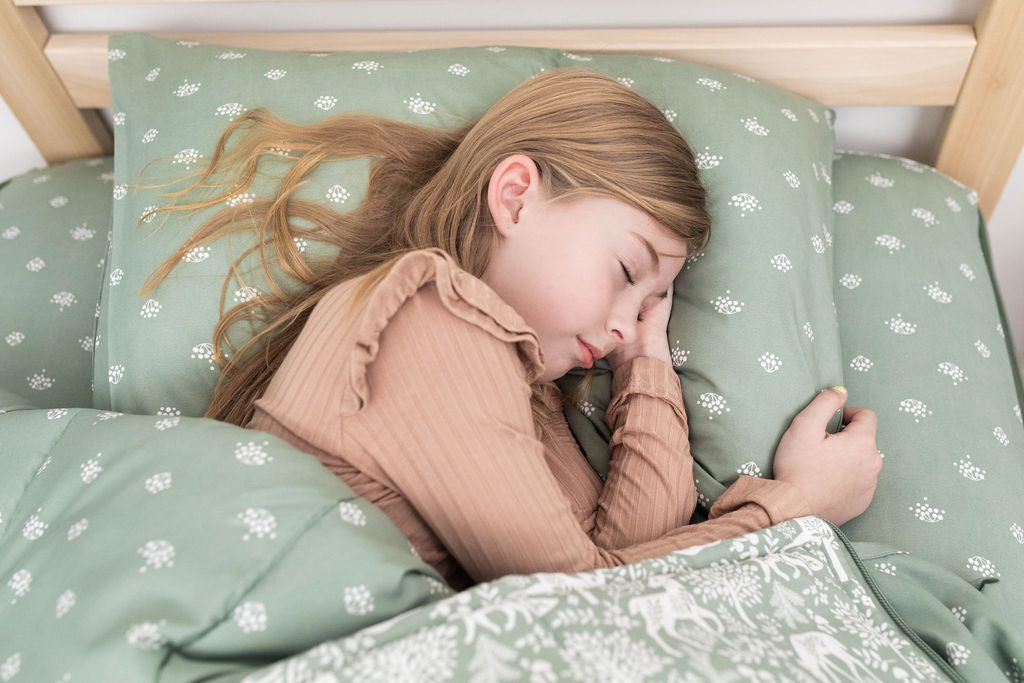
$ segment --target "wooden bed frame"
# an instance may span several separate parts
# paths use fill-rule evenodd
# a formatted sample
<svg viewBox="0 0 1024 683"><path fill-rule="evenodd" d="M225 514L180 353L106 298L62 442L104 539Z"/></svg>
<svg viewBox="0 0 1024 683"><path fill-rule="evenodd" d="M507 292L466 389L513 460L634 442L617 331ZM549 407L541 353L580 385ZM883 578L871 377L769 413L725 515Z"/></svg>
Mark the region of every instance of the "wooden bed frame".
<svg viewBox="0 0 1024 683"><path fill-rule="evenodd" d="M237 33L159 33L155 35L242 47L310 51L397 50L494 44L552 47L573 51L646 54L677 58L739 72L833 106L889 106L912 105L953 106L934 166L978 192L983 215L989 219L1024 144L1024 15L1021 0L985 0L973 25L860 26L856 27L575 29L561 30L493 30ZM40 5L157 2L162 0L0 0L0 92L48 163L113 153L113 136L96 108L112 106L107 66L107 33L49 33L34 6Z"/></svg>

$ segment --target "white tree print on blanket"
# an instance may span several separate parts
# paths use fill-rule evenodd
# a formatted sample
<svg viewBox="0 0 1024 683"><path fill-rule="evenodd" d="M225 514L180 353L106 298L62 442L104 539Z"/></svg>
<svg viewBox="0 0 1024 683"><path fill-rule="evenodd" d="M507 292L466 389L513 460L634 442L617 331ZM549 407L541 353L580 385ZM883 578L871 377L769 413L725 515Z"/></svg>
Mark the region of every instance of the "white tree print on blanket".
<svg viewBox="0 0 1024 683"><path fill-rule="evenodd" d="M245 683L283 683L300 680L444 680L715 681L942 681L946 677L896 625L875 599L831 528L817 517L803 517L761 531L692 548L631 565L576 574L537 574L503 577L362 630L349 637L324 643L305 653L247 676Z"/></svg>

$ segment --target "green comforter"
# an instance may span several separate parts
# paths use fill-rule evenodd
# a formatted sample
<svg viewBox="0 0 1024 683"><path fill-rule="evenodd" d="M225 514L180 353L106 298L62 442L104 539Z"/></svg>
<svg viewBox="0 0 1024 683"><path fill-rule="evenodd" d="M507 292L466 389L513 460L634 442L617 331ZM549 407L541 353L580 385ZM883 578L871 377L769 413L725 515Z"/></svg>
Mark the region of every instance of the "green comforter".
<svg viewBox="0 0 1024 683"><path fill-rule="evenodd" d="M510 576L455 595L386 518L307 455L268 435L204 419L131 415L87 409L39 410L0 390L0 575L0 681L243 680L249 681L442 680L908 681L1021 679L1024 648L984 592L944 569L878 544L850 544L836 528L813 516L794 520L761 531L620 568L573 574Z"/></svg>

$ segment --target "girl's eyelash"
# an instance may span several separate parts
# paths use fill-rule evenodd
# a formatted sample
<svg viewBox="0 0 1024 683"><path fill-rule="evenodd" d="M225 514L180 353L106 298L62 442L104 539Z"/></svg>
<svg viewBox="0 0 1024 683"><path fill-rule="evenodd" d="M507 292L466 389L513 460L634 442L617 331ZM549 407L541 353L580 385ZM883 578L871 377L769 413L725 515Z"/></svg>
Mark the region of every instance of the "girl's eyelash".
<svg viewBox="0 0 1024 683"><path fill-rule="evenodd" d="M620 264L628 282L631 285L636 285L636 284L632 277L630 273L622 262L620 260Z"/></svg>
<svg viewBox="0 0 1024 683"><path fill-rule="evenodd" d="M628 282L631 285L636 285L630 273L623 263L620 260L620 264ZM637 318L638 322L644 322L643 313L641 312Z"/></svg>

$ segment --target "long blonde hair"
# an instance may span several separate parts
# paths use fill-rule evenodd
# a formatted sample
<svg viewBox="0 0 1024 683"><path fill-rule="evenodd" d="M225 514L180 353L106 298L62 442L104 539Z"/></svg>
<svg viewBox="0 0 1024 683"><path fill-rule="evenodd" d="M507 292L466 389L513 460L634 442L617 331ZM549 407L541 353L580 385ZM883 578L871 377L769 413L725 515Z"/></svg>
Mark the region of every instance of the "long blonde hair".
<svg viewBox="0 0 1024 683"><path fill-rule="evenodd" d="M214 358L222 370L205 416L244 426L251 418L254 408L314 307L334 285L365 275L354 291L350 313L406 252L431 247L442 248L462 268L478 278L487 270L495 230L486 199L489 178L500 161L512 154L526 154L537 164L545 194L553 199L587 195L614 198L642 210L679 239L691 257L705 248L710 235L710 219L692 150L659 109L630 88L605 75L578 69L562 69L536 75L505 94L474 124L454 129L421 126L359 113L340 114L306 126L288 123L262 108L246 111L226 127L201 178L185 189L164 196L178 197L198 188L225 188L209 199L151 210L140 221L159 211L195 210L219 204L248 189L258 175L261 160L281 160L280 149L290 149L294 164L282 180L275 198L223 209L206 221L146 280L140 293L148 296L192 248L240 231L258 230L258 242L235 261L222 289L221 314L213 336ZM366 194L359 207L343 215L321 204L292 197L304 177L323 162L372 157ZM272 290L224 312L229 280L240 262L256 249ZM299 236L338 247L336 260L317 266L303 258L293 239ZM237 323L255 324L259 331L236 350L228 339L228 330ZM575 390L561 397L563 409L586 396L595 371L590 369ZM541 399L543 385L533 386L532 415L545 430L549 413ZM286 289L275 284L266 252L271 249L282 273L299 285ZM239 143L228 149L228 140L240 131ZM315 227L300 227L292 219L302 219Z"/></svg>

